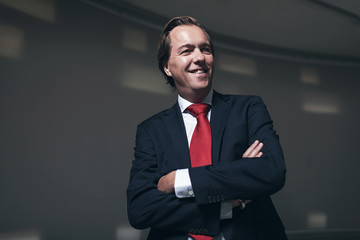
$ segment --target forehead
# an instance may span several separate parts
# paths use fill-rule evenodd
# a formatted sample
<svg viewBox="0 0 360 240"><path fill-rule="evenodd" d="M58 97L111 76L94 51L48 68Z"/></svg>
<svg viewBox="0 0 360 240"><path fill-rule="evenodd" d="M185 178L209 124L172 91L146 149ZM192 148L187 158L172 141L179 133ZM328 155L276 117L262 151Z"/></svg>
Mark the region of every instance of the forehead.
<svg viewBox="0 0 360 240"><path fill-rule="evenodd" d="M178 45L191 44L197 45L198 44L209 43L209 40L207 36L203 30L199 27L194 25L181 25L176 27L170 32L169 36L170 38L170 42L172 46Z"/></svg>

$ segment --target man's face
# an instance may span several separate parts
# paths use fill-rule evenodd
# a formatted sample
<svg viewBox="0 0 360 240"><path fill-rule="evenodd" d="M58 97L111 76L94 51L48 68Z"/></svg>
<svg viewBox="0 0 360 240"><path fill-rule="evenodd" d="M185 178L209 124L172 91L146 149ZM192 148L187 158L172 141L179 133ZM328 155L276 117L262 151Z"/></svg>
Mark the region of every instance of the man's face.
<svg viewBox="0 0 360 240"><path fill-rule="evenodd" d="M211 50L210 43L202 29L194 25L182 25L173 29L169 34L170 40L170 55L167 66L163 67L166 74L174 79L175 85L178 92L181 96L187 99L187 96L196 96L196 94L206 94L210 91L212 83L213 65L213 54Z"/></svg>

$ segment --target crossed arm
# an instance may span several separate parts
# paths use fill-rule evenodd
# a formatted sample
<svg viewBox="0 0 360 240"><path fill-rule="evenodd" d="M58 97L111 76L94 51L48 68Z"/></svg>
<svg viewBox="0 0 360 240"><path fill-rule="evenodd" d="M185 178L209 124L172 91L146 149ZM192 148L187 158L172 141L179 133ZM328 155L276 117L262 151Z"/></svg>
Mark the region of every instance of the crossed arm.
<svg viewBox="0 0 360 240"><path fill-rule="evenodd" d="M220 202L216 200L209 204L209 197L218 196L226 201L233 199L254 199L266 195L270 195L278 191L284 184L286 170L278 137L272 127L272 122L261 99L255 97L250 107L239 106L246 111L248 126L237 125L238 118L230 118L228 125L233 126L248 133L248 140L255 142L243 153L238 153L239 149L233 149L233 147L246 145L246 136L233 142L234 135L227 136L222 157L225 161L221 161L215 166L208 166L188 169L193 189L196 196L195 198L177 198L174 192L175 171L161 177L161 172L166 172L162 161L158 161L158 157L172 157L170 152L158 147L158 143L165 141L158 128L164 128L154 120L146 122L138 127L137 132L135 152L135 159L131 170L129 184L127 189L128 207L128 214L131 225L140 229L149 227L158 228L163 228L188 232L191 226L206 225L216 236L219 222ZM254 141L258 138L262 143ZM237 119L235 124L232 119ZM177 166L176 161L172 166ZM235 204L240 204L238 200Z"/></svg>
<svg viewBox="0 0 360 240"><path fill-rule="evenodd" d="M175 191L174 190L176 171L172 171L166 175L162 176L159 181L157 186L158 190L163 192L166 193L172 193ZM263 153L261 151L264 145L260 142L257 139L245 152L242 157L251 158L261 157ZM240 203L237 199L232 201L232 206L235 207L240 205ZM250 200L246 200L246 203L251 201Z"/></svg>

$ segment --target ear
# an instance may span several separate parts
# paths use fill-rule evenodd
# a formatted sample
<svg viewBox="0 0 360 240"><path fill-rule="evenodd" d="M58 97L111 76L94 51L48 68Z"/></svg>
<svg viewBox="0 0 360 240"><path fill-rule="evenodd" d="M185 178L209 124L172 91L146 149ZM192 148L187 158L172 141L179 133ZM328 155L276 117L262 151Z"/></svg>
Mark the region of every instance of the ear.
<svg viewBox="0 0 360 240"><path fill-rule="evenodd" d="M166 76L172 77L171 71L169 70L168 65L164 65L163 70L164 68L164 72L168 75Z"/></svg>

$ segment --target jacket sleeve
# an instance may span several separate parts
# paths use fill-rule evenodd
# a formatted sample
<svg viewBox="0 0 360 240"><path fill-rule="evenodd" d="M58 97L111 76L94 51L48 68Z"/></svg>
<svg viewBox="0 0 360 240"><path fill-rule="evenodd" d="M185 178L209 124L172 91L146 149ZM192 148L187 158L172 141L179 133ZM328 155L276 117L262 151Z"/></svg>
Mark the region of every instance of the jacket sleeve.
<svg viewBox="0 0 360 240"><path fill-rule="evenodd" d="M214 235L218 233L219 221L220 204L213 204L210 206L198 206L193 198L178 199L174 194L167 194L157 190L157 183L161 175L157 162L158 158L155 151L156 145L148 132L145 128L139 125L137 131L135 153L135 159L132 164L127 192L127 203L128 217L131 225L135 228L142 229L150 227L155 228L160 228L170 230L177 230L181 231Z"/></svg>
<svg viewBox="0 0 360 240"><path fill-rule="evenodd" d="M247 129L243 132L248 134L248 147L256 140L263 142L264 146L262 150L263 154L261 158L241 158L243 152L235 154L222 153L218 164L212 166L208 166L189 169L189 172L197 204L204 204L223 200L240 199L254 199L266 195L270 195L280 190L284 184L286 171L282 149L280 145L278 136L274 130L272 122L265 105L260 97L254 97L244 112L246 116L244 122ZM239 145L235 140L230 147L231 151L238 151ZM226 157L239 156L234 159L221 159Z"/></svg>

